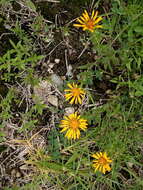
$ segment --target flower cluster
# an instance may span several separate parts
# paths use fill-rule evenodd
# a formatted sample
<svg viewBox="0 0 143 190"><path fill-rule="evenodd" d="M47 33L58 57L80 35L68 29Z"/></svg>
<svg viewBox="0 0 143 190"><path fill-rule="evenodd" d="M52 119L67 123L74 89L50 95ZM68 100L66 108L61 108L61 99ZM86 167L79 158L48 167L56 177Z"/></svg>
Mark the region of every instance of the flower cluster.
<svg viewBox="0 0 143 190"><path fill-rule="evenodd" d="M81 130L85 131L87 128L87 124L88 126L87 120L82 118L77 112L73 113L68 115L69 116L64 116L63 120L61 120L60 127L62 128L61 133L64 132L66 132L65 137L69 139L79 139L80 135L80 130ZM68 83L67 85L69 88L70 89L65 89L65 98L67 102L68 100L70 104L82 104L83 101L86 93L85 90L78 86L77 84L73 83L72 84ZM105 174L107 170L108 172L111 171L110 163L113 161L108 157L106 152L98 152L100 153L93 154L92 157L96 159L94 160L93 161L93 166L95 169L95 171L98 170L104 174Z"/></svg>
<svg viewBox="0 0 143 190"><path fill-rule="evenodd" d="M85 131L87 128L87 124L88 126L87 120L83 118L76 112L74 113L67 115L69 116L64 116L63 120L61 120L60 127L62 128L61 133L66 132L65 135L66 138L71 139L79 139L81 134L80 130ZM77 19L78 24L74 24L75 27L82 27L84 31L87 30L88 30L91 32L93 32L95 28L102 28L102 25L97 24L102 20L102 16L98 17L98 11L94 12L96 11L93 10L91 15L88 14L86 10L85 10L83 14L78 18ZM82 104L83 101L86 93L85 90L78 86L77 84L73 83L72 84L68 83L67 86L70 88L64 90L65 92L65 98L67 102L68 100L70 104ZM112 160L108 157L106 152L100 152L92 155L93 159L94 158L93 162L93 166L95 169L95 171L98 170L104 174L106 173L106 171L110 172L111 170L110 164L112 163Z"/></svg>
<svg viewBox="0 0 143 190"><path fill-rule="evenodd" d="M62 119L61 122L60 127L62 128L61 132L63 132L67 131L65 137L67 137L69 139L78 139L80 136L80 130L81 130L85 131L87 128L87 120L84 119L76 112L64 117L63 121ZM85 91L76 84L75 83L71 84L69 83L67 84L69 88L70 89L65 89L66 95L65 93L65 97L66 101L71 101L68 103L72 104L74 103L77 104L82 104L83 98L84 100L85 92Z"/></svg>

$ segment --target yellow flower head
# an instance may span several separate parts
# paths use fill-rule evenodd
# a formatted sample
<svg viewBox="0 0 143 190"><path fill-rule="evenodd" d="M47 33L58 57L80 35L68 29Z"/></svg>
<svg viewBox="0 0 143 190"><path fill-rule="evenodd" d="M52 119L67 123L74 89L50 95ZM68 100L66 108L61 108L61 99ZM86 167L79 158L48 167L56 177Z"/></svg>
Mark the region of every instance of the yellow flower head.
<svg viewBox="0 0 143 190"><path fill-rule="evenodd" d="M98 170L104 174L107 172L105 171L111 171L111 169L109 165L112 161L109 157L108 158L106 152L101 152L99 153L93 154L92 157L93 157L97 160L93 160L93 166L95 169L95 171Z"/></svg>
<svg viewBox="0 0 143 190"><path fill-rule="evenodd" d="M95 28L102 28L102 26L97 24L102 20L102 17L98 17L97 19L98 11L95 12L93 9L92 13L90 17L89 15L86 10L85 10L83 14L78 19L77 17L77 21L81 24L75 24L72 26L78 27L82 27L84 31L87 30L91 31L92 32L93 32Z"/></svg>
<svg viewBox="0 0 143 190"><path fill-rule="evenodd" d="M67 131L65 135L65 137L67 137L69 139L78 139L80 136L80 129L84 131L87 129L87 120L80 118L80 116L79 114L78 116L76 111L75 113L73 113L67 116L64 116L64 120L61 120L61 122L60 127L64 128L59 132L62 132Z"/></svg>
<svg viewBox="0 0 143 190"><path fill-rule="evenodd" d="M72 103L79 104L77 103L81 104L84 97L85 93L83 89L78 87L78 85L73 83L71 86L71 84L67 84L70 89L66 89L63 91L68 92L70 93L65 94L65 96L66 100L70 100L70 104L74 104Z"/></svg>

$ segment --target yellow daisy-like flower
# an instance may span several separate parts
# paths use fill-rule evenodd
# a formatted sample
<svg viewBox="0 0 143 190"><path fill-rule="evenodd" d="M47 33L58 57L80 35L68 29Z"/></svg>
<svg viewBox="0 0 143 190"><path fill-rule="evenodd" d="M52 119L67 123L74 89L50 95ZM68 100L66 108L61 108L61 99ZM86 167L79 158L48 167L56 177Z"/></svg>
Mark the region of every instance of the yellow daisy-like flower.
<svg viewBox="0 0 143 190"><path fill-rule="evenodd" d="M95 169L95 171L98 170L104 174L107 172L105 171L111 171L111 167L108 165L113 161L108 157L107 156L106 152L101 152L99 153L94 154L91 156L97 160L93 160L93 166Z"/></svg>
<svg viewBox="0 0 143 190"><path fill-rule="evenodd" d="M82 27L84 31L87 30L91 31L92 32L93 32L95 28L102 28L102 26L98 24L102 19L102 18L101 16L97 18L98 12L97 10L96 13L93 9L91 16L91 18L89 15L86 10L85 10L83 14L78 19L77 17L77 22L81 23L79 24L75 24L72 26L78 27Z"/></svg>
<svg viewBox="0 0 143 190"><path fill-rule="evenodd" d="M82 88L78 87L78 85L73 83L72 85L68 83L69 84L67 84L70 89L66 89L63 91L68 92L70 93L65 94L65 96L66 100L70 100L70 104L74 104L72 103L79 104L77 103L81 104L85 94L84 90Z"/></svg>
<svg viewBox="0 0 143 190"><path fill-rule="evenodd" d="M67 137L69 139L78 139L80 136L80 129L84 131L87 129L87 120L80 118L80 115L76 114L78 113L77 112L73 113L67 116L64 116L64 120L61 120L61 122L60 127L64 128L59 132L63 132L67 131L65 135L65 137Z"/></svg>

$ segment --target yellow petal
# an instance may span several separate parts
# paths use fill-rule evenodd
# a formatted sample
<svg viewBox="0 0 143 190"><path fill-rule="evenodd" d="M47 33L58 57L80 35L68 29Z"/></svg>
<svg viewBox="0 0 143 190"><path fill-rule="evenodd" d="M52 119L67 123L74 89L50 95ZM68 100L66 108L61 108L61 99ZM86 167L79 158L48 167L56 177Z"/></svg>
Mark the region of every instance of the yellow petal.
<svg viewBox="0 0 143 190"><path fill-rule="evenodd" d="M95 11L93 10L92 12L91 19L94 17Z"/></svg>
<svg viewBox="0 0 143 190"><path fill-rule="evenodd" d="M84 27L84 25L78 24L73 24L73 26L78 27Z"/></svg>
<svg viewBox="0 0 143 190"><path fill-rule="evenodd" d="M103 156L107 159L107 155L106 152L103 152Z"/></svg>
<svg viewBox="0 0 143 190"><path fill-rule="evenodd" d="M76 118L77 119L78 112L77 111L73 113L75 119Z"/></svg>
<svg viewBox="0 0 143 190"><path fill-rule="evenodd" d="M89 16L86 10L84 11L86 12L81 15L83 16L85 21L88 21L89 20Z"/></svg>
<svg viewBox="0 0 143 190"><path fill-rule="evenodd" d="M80 16L80 18L85 24L86 20L83 16Z"/></svg>
<svg viewBox="0 0 143 190"><path fill-rule="evenodd" d="M63 91L68 92L70 91L71 93L71 89L66 89Z"/></svg>
<svg viewBox="0 0 143 190"><path fill-rule="evenodd" d="M88 30L88 29L85 25L83 28L83 31Z"/></svg>
<svg viewBox="0 0 143 190"><path fill-rule="evenodd" d="M74 118L75 118L75 114L73 113L68 116L70 120Z"/></svg>
<svg viewBox="0 0 143 190"><path fill-rule="evenodd" d="M100 164L98 170L102 172L104 171L102 170L103 168Z"/></svg>
<svg viewBox="0 0 143 190"><path fill-rule="evenodd" d="M72 89L74 87L69 83L68 82L67 86Z"/></svg>
<svg viewBox="0 0 143 190"><path fill-rule="evenodd" d="M99 164L95 164L95 171L99 169L100 165Z"/></svg>
<svg viewBox="0 0 143 190"><path fill-rule="evenodd" d="M69 99L70 97L71 99L72 95L70 92L69 94L65 94L65 97Z"/></svg>
<svg viewBox="0 0 143 190"><path fill-rule="evenodd" d="M84 22L82 20L78 19L77 20L78 22L82 24L84 24Z"/></svg>
<svg viewBox="0 0 143 190"><path fill-rule="evenodd" d="M66 137L69 139L70 139L72 134L72 130L68 130L65 136Z"/></svg>
<svg viewBox="0 0 143 190"><path fill-rule="evenodd" d="M96 25L95 28L103 28L103 26L101 25Z"/></svg>
<svg viewBox="0 0 143 190"><path fill-rule="evenodd" d="M67 120L68 120L68 117L66 116L64 116L64 119ZM63 121L65 120L61 120Z"/></svg>
<svg viewBox="0 0 143 190"><path fill-rule="evenodd" d="M73 97L70 102L70 104L73 104L75 100L75 97Z"/></svg>
<svg viewBox="0 0 143 190"><path fill-rule="evenodd" d="M79 103L78 102L78 97L76 97L75 100L75 104Z"/></svg>
<svg viewBox="0 0 143 190"><path fill-rule="evenodd" d="M80 88L80 93L84 95L85 93L85 91L81 89Z"/></svg>
<svg viewBox="0 0 143 190"><path fill-rule="evenodd" d="M106 168L105 171L103 166L101 167L101 171L104 175L106 171Z"/></svg>
<svg viewBox="0 0 143 190"><path fill-rule="evenodd" d="M106 167L107 171L111 171L111 167L107 164Z"/></svg>
<svg viewBox="0 0 143 190"><path fill-rule="evenodd" d="M94 24L95 24L101 21L102 19L102 17L98 17L94 22Z"/></svg>
<svg viewBox="0 0 143 190"><path fill-rule="evenodd" d="M97 10L93 18L94 21L97 17L98 13L98 12Z"/></svg>
<svg viewBox="0 0 143 190"><path fill-rule="evenodd" d="M67 130L69 128L67 127L63 128L60 132L61 133Z"/></svg>
<svg viewBox="0 0 143 190"><path fill-rule="evenodd" d="M80 130L77 129L77 138L81 137L80 136Z"/></svg>
<svg viewBox="0 0 143 190"><path fill-rule="evenodd" d="M74 141L76 138L76 133L74 131L73 136Z"/></svg>
<svg viewBox="0 0 143 190"><path fill-rule="evenodd" d="M106 170L104 166L102 169L103 170L103 174L105 174Z"/></svg>
<svg viewBox="0 0 143 190"><path fill-rule="evenodd" d="M103 153L102 152L98 153L101 155L99 156L103 156Z"/></svg>
<svg viewBox="0 0 143 190"><path fill-rule="evenodd" d="M88 29L91 31L89 32L94 32L94 30L92 29Z"/></svg>
<svg viewBox="0 0 143 190"><path fill-rule="evenodd" d="M80 96L77 97L79 104L83 104L82 103Z"/></svg>
<svg viewBox="0 0 143 190"><path fill-rule="evenodd" d="M86 18L90 19L89 18L89 15L85 9L84 13L85 11Z"/></svg>
<svg viewBox="0 0 143 190"><path fill-rule="evenodd" d="M99 157L98 158L97 154L93 154L92 157L98 159Z"/></svg>

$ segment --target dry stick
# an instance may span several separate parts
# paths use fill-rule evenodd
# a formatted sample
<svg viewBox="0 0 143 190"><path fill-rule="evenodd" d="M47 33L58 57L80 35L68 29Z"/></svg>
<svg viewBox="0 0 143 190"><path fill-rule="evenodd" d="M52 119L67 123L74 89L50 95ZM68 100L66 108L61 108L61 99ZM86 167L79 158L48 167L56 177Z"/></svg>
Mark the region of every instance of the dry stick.
<svg viewBox="0 0 143 190"><path fill-rule="evenodd" d="M62 96L63 99L64 97L64 96L58 89L54 84L53 87L54 87L56 92L61 96Z"/></svg>
<svg viewBox="0 0 143 190"><path fill-rule="evenodd" d="M28 90L22 86L22 85L17 82L16 82L21 89L22 89L23 93L23 97L21 101L18 106L20 107L22 103L24 100L25 98L26 100L26 106L27 104L26 108L26 112L28 112L29 106L28 101L29 103L28 99L28 95L30 91L31 90Z"/></svg>
<svg viewBox="0 0 143 190"><path fill-rule="evenodd" d="M90 39L89 38L87 42L86 43L86 44L84 48L80 54L77 59L79 59L86 50L88 47Z"/></svg>
<svg viewBox="0 0 143 190"><path fill-rule="evenodd" d="M7 159L4 159L1 163L1 165L6 161L13 155L18 151L16 149L15 151L10 154L10 155L5 158Z"/></svg>
<svg viewBox="0 0 143 190"><path fill-rule="evenodd" d="M91 10L94 9L94 1L96 0L92 0L91 7L90 5Z"/></svg>
<svg viewBox="0 0 143 190"><path fill-rule="evenodd" d="M53 50L51 50L48 54L49 56L54 52L57 47L63 43L63 41L62 41L58 44L56 44L58 45L54 47Z"/></svg>
<svg viewBox="0 0 143 190"><path fill-rule="evenodd" d="M15 1L20 4L22 8L23 7L29 9L30 12L29 13L31 12L34 13L34 16L38 16L38 13L33 10L29 7L23 4L22 3L22 2L17 1L19 2ZM48 23L52 23L50 24L54 23L50 21L43 18L44 21ZM23 13L18 12L18 15L19 14L23 15ZM24 15L29 15L30 14L24 13ZM13 13L17 13L16 11L13 11ZM57 2L58 4L58 1L54 1ZM53 1L48 1L51 2Z"/></svg>
<svg viewBox="0 0 143 190"><path fill-rule="evenodd" d="M1 164L0 166L1 176L4 176L4 172L5 172L4 166L3 168Z"/></svg>
<svg viewBox="0 0 143 190"><path fill-rule="evenodd" d="M30 11L29 13L25 13L18 11L12 11L12 13L26 16L29 16ZM44 17L43 19L44 21L48 23L51 23L52 25L53 22L45 19ZM32 11L31 12L35 15L33 16L38 16L38 14Z"/></svg>
<svg viewBox="0 0 143 190"><path fill-rule="evenodd" d="M60 3L60 1L54 0L38 0L35 2L47 2L56 3Z"/></svg>
<svg viewBox="0 0 143 190"><path fill-rule="evenodd" d="M68 72L68 66L67 53L67 48L65 51L65 60L67 72Z"/></svg>
<svg viewBox="0 0 143 190"><path fill-rule="evenodd" d="M41 131L45 130L49 130L50 129L43 128L40 130L32 136L29 140L30 142L34 137L35 139L35 135L36 137Z"/></svg>
<svg viewBox="0 0 143 190"><path fill-rule="evenodd" d="M0 41L1 39L4 35L15 35L12 33L3 33L0 37Z"/></svg>
<svg viewBox="0 0 143 190"><path fill-rule="evenodd" d="M55 17L55 28L59 27L58 26L57 22L58 24L58 14L56 14Z"/></svg>
<svg viewBox="0 0 143 190"><path fill-rule="evenodd" d="M51 121L54 128L56 128L55 125L55 116L56 115L52 114L52 121ZM57 139L59 146L60 152L62 149L59 136L57 134Z"/></svg>
<svg viewBox="0 0 143 190"><path fill-rule="evenodd" d="M23 4L22 2L16 1L20 6L24 8L28 8L30 11L36 13L36 11L35 11L29 7Z"/></svg>
<svg viewBox="0 0 143 190"><path fill-rule="evenodd" d="M66 24L66 26L67 26L77 20L77 18L80 18L78 17L76 18L71 20L71 21Z"/></svg>

